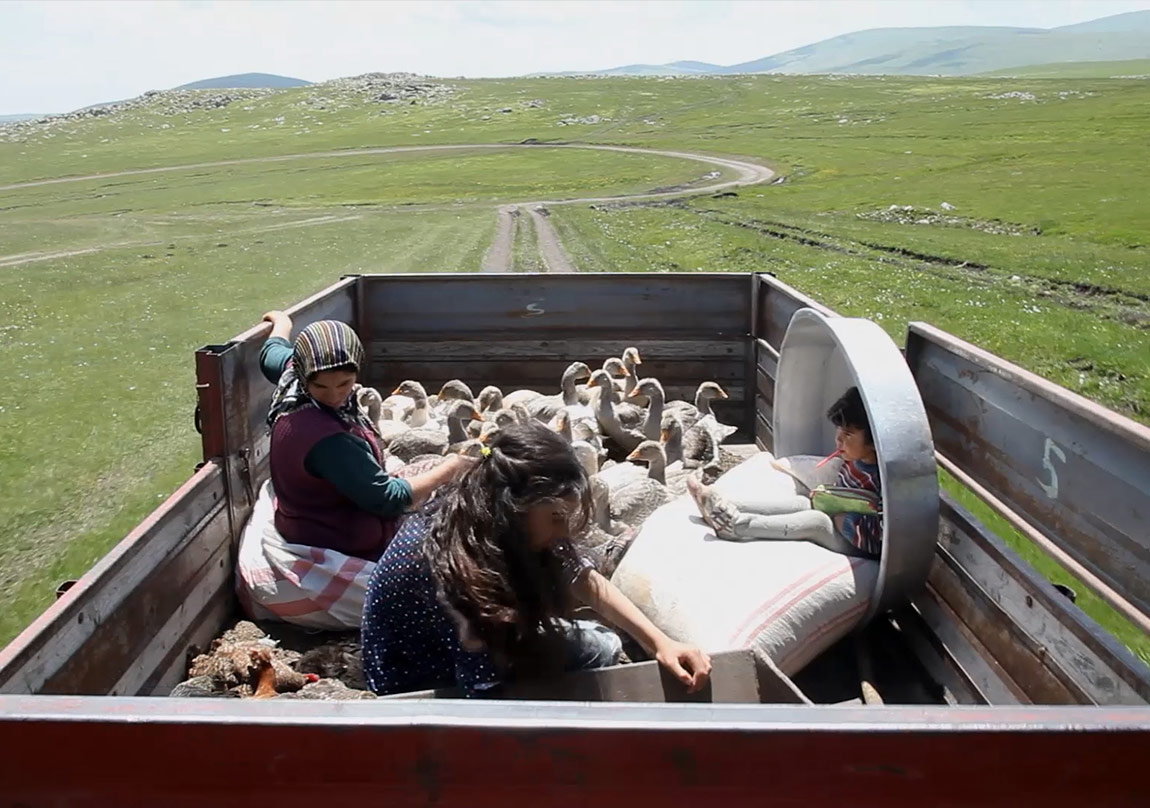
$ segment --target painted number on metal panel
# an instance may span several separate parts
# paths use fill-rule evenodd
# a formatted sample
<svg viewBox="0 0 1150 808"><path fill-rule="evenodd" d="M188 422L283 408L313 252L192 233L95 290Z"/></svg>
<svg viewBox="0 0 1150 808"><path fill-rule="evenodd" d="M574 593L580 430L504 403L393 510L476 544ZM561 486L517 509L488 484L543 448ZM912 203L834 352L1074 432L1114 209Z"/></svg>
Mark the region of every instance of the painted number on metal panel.
<svg viewBox="0 0 1150 808"><path fill-rule="evenodd" d="M541 307L542 300L530 302L525 307L526 313L520 316L527 317L539 316L545 314L545 310Z"/></svg>
<svg viewBox="0 0 1150 808"><path fill-rule="evenodd" d="M1048 436L1045 440L1043 458L1043 467L1046 471L1048 477L1045 481L1039 478L1035 478L1049 499L1057 499L1059 490L1058 474L1052 459L1052 455L1057 457L1060 462L1065 463L1066 459L1064 451Z"/></svg>

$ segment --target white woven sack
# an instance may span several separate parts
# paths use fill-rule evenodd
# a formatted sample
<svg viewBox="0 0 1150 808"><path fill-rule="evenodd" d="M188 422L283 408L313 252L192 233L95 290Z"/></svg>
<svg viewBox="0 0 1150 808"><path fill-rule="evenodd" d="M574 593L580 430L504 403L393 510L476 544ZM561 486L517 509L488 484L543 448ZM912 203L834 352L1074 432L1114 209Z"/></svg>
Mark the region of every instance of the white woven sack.
<svg viewBox="0 0 1150 808"><path fill-rule="evenodd" d="M793 674L857 625L864 616L878 573L878 562L839 555L807 541L759 541L737 542L718 539L701 518L688 494L662 506L647 519L611 580L659 627L675 640L696 644L709 652L748 648L771 659L787 675ZM772 456L764 451L750 458L718 479L716 489L727 496L760 495L769 490L794 494L795 480L771 466ZM810 486L834 481L841 463L835 461L816 471L817 457L800 456L784 460Z"/></svg>

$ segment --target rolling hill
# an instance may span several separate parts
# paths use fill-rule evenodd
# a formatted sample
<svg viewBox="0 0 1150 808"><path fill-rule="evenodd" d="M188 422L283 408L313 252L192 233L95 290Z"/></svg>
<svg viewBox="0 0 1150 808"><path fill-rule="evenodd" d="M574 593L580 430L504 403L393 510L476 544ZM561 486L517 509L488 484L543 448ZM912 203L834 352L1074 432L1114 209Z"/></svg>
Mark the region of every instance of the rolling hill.
<svg viewBox="0 0 1150 808"><path fill-rule="evenodd" d="M296 78L264 73L247 73L210 78L178 86L173 89L182 90L213 89L266 88L289 88L310 85L311 82Z"/></svg>
<svg viewBox="0 0 1150 808"><path fill-rule="evenodd" d="M1138 59L1134 60L1091 62L1062 62L1024 66L993 71L981 75L989 77L1054 78L1100 78L1123 77L1150 77L1150 59Z"/></svg>
<svg viewBox="0 0 1150 808"><path fill-rule="evenodd" d="M1025 66L1055 63L1133 60L1150 58L1150 11L1137 11L1053 29L974 26L872 29L846 34L756 60L725 66L717 66L699 62L673 62L662 65L632 65L591 72L609 75L643 75L773 73L811 74L830 73L925 75L969 75Z"/></svg>

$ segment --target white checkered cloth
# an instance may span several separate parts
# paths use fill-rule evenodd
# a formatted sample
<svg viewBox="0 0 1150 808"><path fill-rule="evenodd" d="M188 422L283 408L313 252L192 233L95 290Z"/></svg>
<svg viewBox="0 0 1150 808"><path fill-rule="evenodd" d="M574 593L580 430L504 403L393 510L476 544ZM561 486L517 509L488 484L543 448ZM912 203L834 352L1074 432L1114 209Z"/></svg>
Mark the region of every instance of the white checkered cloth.
<svg viewBox="0 0 1150 808"><path fill-rule="evenodd" d="M235 584L241 606L251 619L281 621L307 628L321 630L359 629L368 582L377 564L364 559L346 555L335 550L287 542L274 527L275 500L270 478L260 489L251 518L241 534ZM405 466L395 476L408 477L426 470L432 465L420 463L419 467Z"/></svg>

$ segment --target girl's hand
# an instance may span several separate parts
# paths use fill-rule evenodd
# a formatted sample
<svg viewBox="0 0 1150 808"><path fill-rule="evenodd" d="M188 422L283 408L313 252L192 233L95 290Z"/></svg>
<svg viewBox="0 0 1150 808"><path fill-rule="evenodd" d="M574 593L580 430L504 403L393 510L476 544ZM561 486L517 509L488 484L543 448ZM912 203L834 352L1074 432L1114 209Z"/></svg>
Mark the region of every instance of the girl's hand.
<svg viewBox="0 0 1150 808"><path fill-rule="evenodd" d="M695 693L702 689L708 682L712 667L710 657L698 648L674 641L668 640L657 647L655 655L658 662L666 668L681 682L687 687L689 693Z"/></svg>

